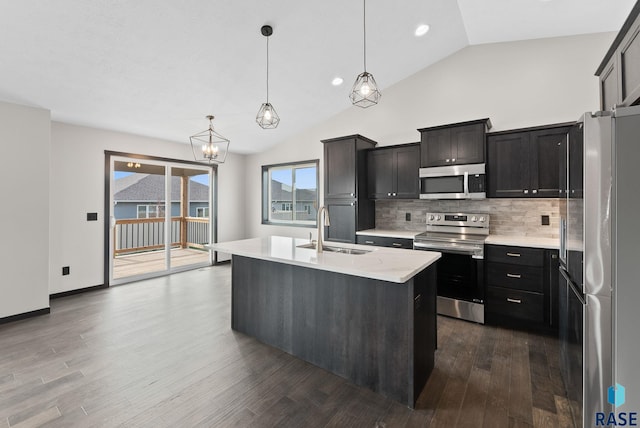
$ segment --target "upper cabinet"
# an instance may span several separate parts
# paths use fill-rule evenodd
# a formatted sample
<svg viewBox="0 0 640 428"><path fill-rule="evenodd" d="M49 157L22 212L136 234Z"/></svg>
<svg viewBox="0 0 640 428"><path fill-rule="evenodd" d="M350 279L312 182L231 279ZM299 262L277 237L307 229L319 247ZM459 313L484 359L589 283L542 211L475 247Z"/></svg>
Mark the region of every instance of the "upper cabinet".
<svg viewBox="0 0 640 428"><path fill-rule="evenodd" d="M366 153L364 150L375 147L376 142L360 135L353 135L325 140L321 140L324 145L324 158L325 168L324 181L325 191L324 196L331 199L340 198L357 198L359 191L366 192Z"/></svg>
<svg viewBox="0 0 640 428"><path fill-rule="evenodd" d="M610 110L615 106L627 106L640 104L640 2L637 2L595 74L600 79L600 87L601 109Z"/></svg>
<svg viewBox="0 0 640 428"><path fill-rule="evenodd" d="M488 134L487 141L488 198L554 198L560 196L561 182L559 168L562 153L566 148L566 135L570 128L571 124L566 123L554 125Z"/></svg>
<svg viewBox="0 0 640 428"><path fill-rule="evenodd" d="M419 175L420 159L420 144L414 144L386 147L370 150L367 154L368 178L368 196L373 199L418 199L420 191Z"/></svg>
<svg viewBox="0 0 640 428"><path fill-rule="evenodd" d="M482 119L473 121L427 128L417 129L421 134L421 167L446 166L459 164L485 163L485 134L491 127L490 119Z"/></svg>

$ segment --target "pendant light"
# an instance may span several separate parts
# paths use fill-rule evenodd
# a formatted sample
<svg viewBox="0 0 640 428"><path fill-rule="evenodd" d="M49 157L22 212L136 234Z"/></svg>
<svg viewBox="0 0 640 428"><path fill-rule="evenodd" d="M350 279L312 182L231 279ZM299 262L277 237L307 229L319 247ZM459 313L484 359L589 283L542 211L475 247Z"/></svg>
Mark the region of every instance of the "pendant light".
<svg viewBox="0 0 640 428"><path fill-rule="evenodd" d="M366 71L366 0L363 0L363 41L364 63L364 69L363 73L359 74L352 88L352 90L349 96L353 105L364 108L369 107L378 103L381 95L373 75Z"/></svg>
<svg viewBox="0 0 640 428"><path fill-rule="evenodd" d="M206 161L210 163L224 163L227 155L230 141L221 135L214 131L212 123L214 116L212 115L205 116L209 121L209 128L206 130L189 137L193 154L196 161ZM197 154L198 152L195 147L196 145L201 146L200 155Z"/></svg>
<svg viewBox="0 0 640 428"><path fill-rule="evenodd" d="M256 117L256 121L261 128L265 129L272 129L277 127L280 121L279 117L273 106L269 102L269 38L273 33L273 28L268 25L261 26L261 34L266 37L267 43L266 82L267 93L266 102L262 104Z"/></svg>

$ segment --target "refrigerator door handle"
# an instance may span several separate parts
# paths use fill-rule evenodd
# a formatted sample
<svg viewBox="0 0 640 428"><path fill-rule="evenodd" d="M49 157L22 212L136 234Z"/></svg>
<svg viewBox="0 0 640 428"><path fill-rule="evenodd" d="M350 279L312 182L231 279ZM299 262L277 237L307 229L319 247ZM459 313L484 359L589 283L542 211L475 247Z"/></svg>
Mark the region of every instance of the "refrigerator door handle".
<svg viewBox="0 0 640 428"><path fill-rule="evenodd" d="M559 268L559 270L562 275L567 282L567 284L576 297L577 297L580 301L585 306L586 302L585 298L582 293L578 291L573 281L569 276L569 275L563 268Z"/></svg>

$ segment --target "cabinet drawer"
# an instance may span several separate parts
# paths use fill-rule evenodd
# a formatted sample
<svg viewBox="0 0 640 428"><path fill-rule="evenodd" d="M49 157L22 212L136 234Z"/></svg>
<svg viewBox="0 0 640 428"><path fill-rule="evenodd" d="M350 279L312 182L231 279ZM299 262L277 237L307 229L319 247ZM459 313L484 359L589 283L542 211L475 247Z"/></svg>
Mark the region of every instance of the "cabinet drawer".
<svg viewBox="0 0 640 428"><path fill-rule="evenodd" d="M499 315L536 322L544 322L544 299L542 294L524 291L508 289L500 287L491 287L487 287L486 306L486 311Z"/></svg>
<svg viewBox="0 0 640 428"><path fill-rule="evenodd" d="M539 267L487 262L487 267L486 272L488 285L521 290L537 292L543 293L543 269Z"/></svg>
<svg viewBox="0 0 640 428"><path fill-rule="evenodd" d="M485 257L487 261L520 265L529 266L535 266L542 267L544 264L544 250L537 248L520 247L499 245L486 245Z"/></svg>
<svg viewBox="0 0 640 428"><path fill-rule="evenodd" d="M365 235L358 235L356 240L357 244L369 245L398 248L413 249L413 239L398 238L384 237Z"/></svg>

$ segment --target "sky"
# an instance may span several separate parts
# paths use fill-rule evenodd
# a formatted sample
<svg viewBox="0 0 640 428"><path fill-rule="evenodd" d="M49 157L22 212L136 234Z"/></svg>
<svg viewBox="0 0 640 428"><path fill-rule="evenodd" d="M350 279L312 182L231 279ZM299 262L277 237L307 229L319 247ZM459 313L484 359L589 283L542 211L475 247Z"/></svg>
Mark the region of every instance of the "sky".
<svg viewBox="0 0 640 428"><path fill-rule="evenodd" d="M298 189L317 189L316 180L317 178L316 167L308 167L304 168L294 168L295 173L296 187ZM272 179L274 180L291 186L293 178L292 169L275 169L271 171Z"/></svg>

